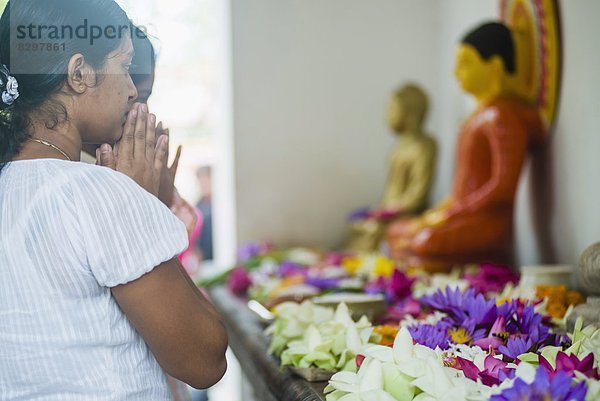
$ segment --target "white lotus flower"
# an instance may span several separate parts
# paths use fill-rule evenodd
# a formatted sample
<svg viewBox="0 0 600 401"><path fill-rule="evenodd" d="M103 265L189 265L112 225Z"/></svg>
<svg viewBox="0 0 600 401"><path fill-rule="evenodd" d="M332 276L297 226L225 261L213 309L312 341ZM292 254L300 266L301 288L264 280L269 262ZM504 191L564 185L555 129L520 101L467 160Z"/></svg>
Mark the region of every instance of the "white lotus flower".
<svg viewBox="0 0 600 401"><path fill-rule="evenodd" d="M286 254L286 259L292 262L308 266L315 265L319 263L321 258L319 254L316 252L306 248L293 248Z"/></svg>
<svg viewBox="0 0 600 401"><path fill-rule="evenodd" d="M572 346L564 352L575 354L580 360L591 353L594 354L594 367L598 369L600 360L600 329L594 325L589 325L583 328L583 318L579 317L576 322L573 333L569 335L572 340Z"/></svg>
<svg viewBox="0 0 600 401"><path fill-rule="evenodd" d="M456 269L449 274L443 274L439 273L431 276L429 283L425 281L417 281L413 286L413 295L416 299L426 295L431 295L439 290L443 290L447 287L454 289L458 288L463 293L469 286L469 282L460 278L461 274L460 270Z"/></svg>
<svg viewBox="0 0 600 401"><path fill-rule="evenodd" d="M399 400L384 390L384 374L381 363L375 359L371 358L365 358L358 373L344 372L336 373L331 379L327 387L325 388L326 396L326 401L397 401Z"/></svg>

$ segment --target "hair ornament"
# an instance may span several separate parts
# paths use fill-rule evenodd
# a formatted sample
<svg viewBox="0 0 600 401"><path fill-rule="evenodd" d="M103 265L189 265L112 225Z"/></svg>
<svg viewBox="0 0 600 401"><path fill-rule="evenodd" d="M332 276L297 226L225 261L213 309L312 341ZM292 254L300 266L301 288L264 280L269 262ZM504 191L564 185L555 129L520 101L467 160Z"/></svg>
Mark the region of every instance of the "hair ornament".
<svg viewBox="0 0 600 401"><path fill-rule="evenodd" d="M11 76L8 67L3 64L0 67L0 92L2 90L1 99L4 104L9 107L13 105L15 101L19 96L18 83L15 77Z"/></svg>

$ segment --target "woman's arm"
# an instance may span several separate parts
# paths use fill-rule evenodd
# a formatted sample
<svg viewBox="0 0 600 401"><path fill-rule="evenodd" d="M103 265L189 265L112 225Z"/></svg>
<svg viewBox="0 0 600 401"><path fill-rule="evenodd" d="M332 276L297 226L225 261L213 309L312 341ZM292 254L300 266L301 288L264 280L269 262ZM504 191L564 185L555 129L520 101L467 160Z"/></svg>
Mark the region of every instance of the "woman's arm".
<svg viewBox="0 0 600 401"><path fill-rule="evenodd" d="M217 311L193 284L176 258L155 267L152 271L129 283L113 287L112 292L121 308L149 346L160 365L168 374L196 388L207 388L218 382L225 372L227 367L225 352L228 344L226 331Z"/></svg>

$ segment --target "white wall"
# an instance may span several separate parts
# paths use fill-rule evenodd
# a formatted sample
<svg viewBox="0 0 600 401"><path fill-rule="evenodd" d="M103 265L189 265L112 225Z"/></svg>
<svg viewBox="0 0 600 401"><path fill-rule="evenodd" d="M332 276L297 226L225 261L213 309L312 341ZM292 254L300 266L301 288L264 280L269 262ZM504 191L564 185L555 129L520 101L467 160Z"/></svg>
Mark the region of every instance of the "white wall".
<svg viewBox="0 0 600 401"><path fill-rule="evenodd" d="M434 199L441 200L450 193L455 161L455 146L460 123L468 114L474 104L472 100L462 92L453 76L456 47L466 32L478 25L483 21L497 19L497 0L453 0L437 2L441 16L437 39L440 51L437 55L438 65L438 73L441 81L434 100L439 108L439 125L435 127L435 131L440 149L437 178L434 184L433 193Z"/></svg>
<svg viewBox="0 0 600 401"><path fill-rule="evenodd" d="M271 239L282 245L297 244L334 246L342 239L345 214L356 206L377 203L384 183L387 153L393 141L384 123L383 115L388 95L395 86L410 78L423 84L431 94L433 106L429 127L438 138L441 152L433 199L439 200L449 191L454 167L454 146L459 123L473 104L459 89L452 75L455 46L462 35L474 26L497 15L497 0L380 0L369 2L358 0L233 0L233 11L236 185L239 241ZM560 2L562 10L564 52L563 87L557 126L546 150L535 158L535 172L528 166L518 193L517 222L518 253L522 264L542 262L575 263L580 252L588 245L600 239L600 187L597 176L600 172L600 132L600 55L594 42L600 37L600 27L594 19L600 14L600 0L564 0Z"/></svg>
<svg viewBox="0 0 600 401"><path fill-rule="evenodd" d="M233 0L233 40L235 149L238 238L240 242L269 238L282 245L298 244L336 246L343 237L345 215L356 207L376 203L382 191L386 172L386 161L393 139L384 122L385 105L392 89L410 78L430 89L437 87L437 1L383 0L368 2L361 0Z"/></svg>

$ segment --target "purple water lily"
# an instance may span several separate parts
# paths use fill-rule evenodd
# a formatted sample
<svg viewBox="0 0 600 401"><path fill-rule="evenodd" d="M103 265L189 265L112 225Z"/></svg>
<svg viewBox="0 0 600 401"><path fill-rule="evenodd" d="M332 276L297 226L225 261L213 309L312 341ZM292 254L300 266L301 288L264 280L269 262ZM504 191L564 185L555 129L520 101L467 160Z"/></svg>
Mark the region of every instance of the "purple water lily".
<svg viewBox="0 0 600 401"><path fill-rule="evenodd" d="M334 289L338 288L341 280L340 278L323 277L313 276L307 276L305 279L305 284L311 285L322 290Z"/></svg>
<svg viewBox="0 0 600 401"><path fill-rule="evenodd" d="M538 368L533 383L529 384L520 378L516 379L512 387L504 390L501 394L491 396L490 401L521 401L525 400L538 401L550 400L553 401L584 401L587 391L584 381L573 386L573 379L566 373L560 372L551 380L546 370L542 368Z"/></svg>
<svg viewBox="0 0 600 401"><path fill-rule="evenodd" d="M501 333L506 332L505 321L505 316L498 316L491 329L488 336L474 341L474 345L478 346L485 350L491 349L498 349L502 344L503 346L503 341L500 337Z"/></svg>
<svg viewBox="0 0 600 401"><path fill-rule="evenodd" d="M477 326L488 326L493 324L497 317L497 310L495 302L495 299L486 300L484 296L481 294L474 295L474 293L470 292L463 297L463 308L464 320L467 322L471 322Z"/></svg>
<svg viewBox="0 0 600 401"><path fill-rule="evenodd" d="M516 319L514 319L515 328L511 327L507 327L508 331L511 332L515 331L526 335L535 343L542 343L547 340L550 335L550 330L547 324L543 320L543 316L535 312L533 304L525 304L522 309L522 313L517 313Z"/></svg>
<svg viewBox="0 0 600 401"><path fill-rule="evenodd" d="M534 341L530 338L520 337L510 337L505 345L500 345L497 350L503 355L515 361L519 355L529 352L535 345Z"/></svg>
<svg viewBox="0 0 600 401"><path fill-rule="evenodd" d="M489 355L484 360L484 369L480 371L478 367L471 361L457 356L458 364L458 368L463 371L466 377L474 381L481 380L484 385L491 386L500 384L501 380L509 375L508 371L515 370L512 368L507 368L508 363Z"/></svg>
<svg viewBox="0 0 600 401"><path fill-rule="evenodd" d="M388 307L384 315L379 320L380 323L391 324L397 325L401 321L408 316L417 317L421 314L421 306L418 300L410 297L405 300Z"/></svg>
<svg viewBox="0 0 600 401"><path fill-rule="evenodd" d="M456 316L462 313L463 297L467 293L463 294L460 289L456 288L447 287L443 290L438 290L433 294L421 297L421 302L432 309L447 313L451 316Z"/></svg>
<svg viewBox="0 0 600 401"><path fill-rule="evenodd" d="M433 325L431 324L418 324L408 327L408 329L412 337L414 342L425 346L434 349L438 347L443 350L445 350L449 348L450 337L448 331L451 326L449 322L443 320Z"/></svg>
<svg viewBox="0 0 600 401"><path fill-rule="evenodd" d="M472 326L479 328L492 325L497 317L497 309L495 303L495 299L486 300L482 294L477 294L473 289L469 289L463 293L458 288L454 289L446 286L445 291L439 290L435 293L429 296L425 296L421 298L421 302L425 305L435 310L439 310L448 314L451 319L459 326L463 327Z"/></svg>
<svg viewBox="0 0 600 401"><path fill-rule="evenodd" d="M378 277L377 279L367 284L364 289L366 293L374 294L381 293L385 295L388 304L394 304L405 299L411 295L411 288L416 279L408 277L405 273L395 269L391 278Z"/></svg>
<svg viewBox="0 0 600 401"><path fill-rule="evenodd" d="M546 371L552 380L559 372L565 373L571 377L573 377L575 371L580 372L586 376L593 379L600 380L600 375L594 365L594 355L591 353L582 359L580 360L575 354L568 355L564 352L558 352L556 359L555 369L543 356L539 356L540 367L546 370Z"/></svg>
<svg viewBox="0 0 600 401"><path fill-rule="evenodd" d="M293 276L302 275L302 276L306 275L308 271L306 267L297 263L289 261L284 261L279 265L278 272L278 276L284 278Z"/></svg>
<svg viewBox="0 0 600 401"><path fill-rule="evenodd" d="M517 284L519 280L519 275L512 271L509 267L489 264L482 264L476 274L465 274L464 278L468 281L471 288L480 293L500 292L508 283Z"/></svg>
<svg viewBox="0 0 600 401"><path fill-rule="evenodd" d="M267 252L271 250L272 246L267 243L248 243L238 248L238 260L243 263L251 259Z"/></svg>

